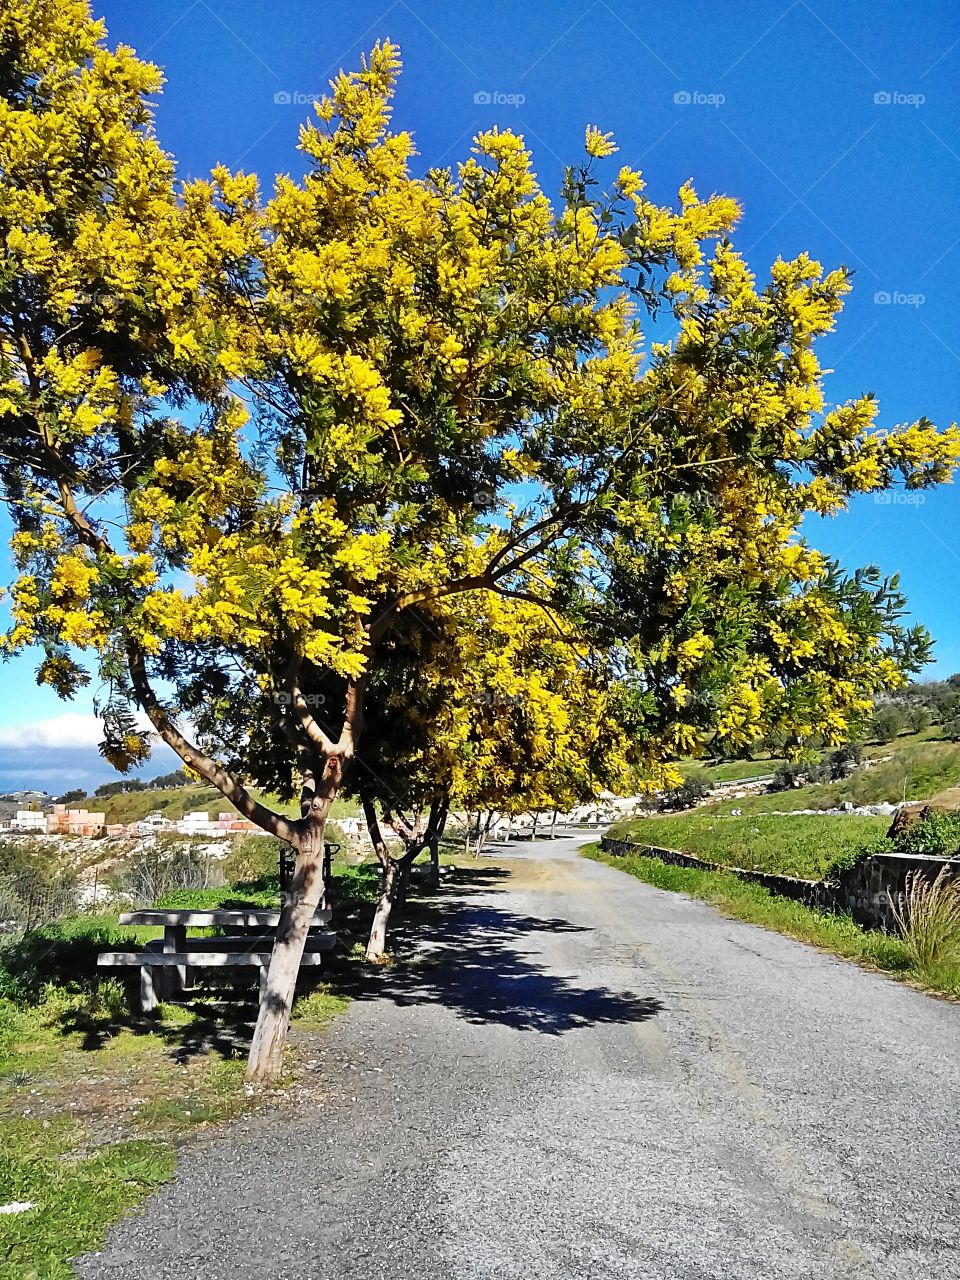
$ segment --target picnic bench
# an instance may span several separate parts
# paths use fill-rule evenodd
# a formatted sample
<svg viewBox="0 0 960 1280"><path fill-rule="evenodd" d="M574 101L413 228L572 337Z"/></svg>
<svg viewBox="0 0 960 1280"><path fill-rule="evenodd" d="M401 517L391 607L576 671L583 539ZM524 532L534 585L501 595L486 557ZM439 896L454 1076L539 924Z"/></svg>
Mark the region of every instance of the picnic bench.
<svg viewBox="0 0 960 1280"><path fill-rule="evenodd" d="M103 951L97 961L99 967L134 967L140 969L140 1004L144 1013L156 1008L159 992L165 999L186 991L192 983L191 969L258 967L261 1001L265 996L267 972L275 938L267 930L276 928L281 912L267 909L218 909L209 911L148 909L120 914L120 925L163 926L163 938L151 940L140 950ZM315 912L310 926L301 966L308 967L322 966L324 954L336 945L336 934L326 929L332 913L328 909ZM240 931L222 936L187 937L187 928L222 927Z"/></svg>

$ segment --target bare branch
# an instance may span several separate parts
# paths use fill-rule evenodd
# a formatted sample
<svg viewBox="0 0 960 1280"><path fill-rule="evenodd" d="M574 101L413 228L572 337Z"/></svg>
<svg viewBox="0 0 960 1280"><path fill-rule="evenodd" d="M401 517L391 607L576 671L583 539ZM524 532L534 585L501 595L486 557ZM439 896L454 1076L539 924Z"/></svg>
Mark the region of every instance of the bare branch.
<svg viewBox="0 0 960 1280"><path fill-rule="evenodd" d="M140 704L160 736L180 757L187 765L220 791L243 815L277 838L292 843L297 835L296 824L255 800L246 789L215 761L203 753L186 738L173 722L155 694L149 682L143 653L131 638L127 640L127 657L133 687Z"/></svg>

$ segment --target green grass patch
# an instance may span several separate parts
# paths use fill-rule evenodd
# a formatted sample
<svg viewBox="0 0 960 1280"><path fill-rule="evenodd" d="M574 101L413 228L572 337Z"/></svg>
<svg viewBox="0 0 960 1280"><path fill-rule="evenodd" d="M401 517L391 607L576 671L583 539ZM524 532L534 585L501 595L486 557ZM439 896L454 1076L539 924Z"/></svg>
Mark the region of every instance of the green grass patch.
<svg viewBox="0 0 960 1280"><path fill-rule="evenodd" d="M714 765L702 765L698 762L691 762L689 767L701 767L714 783L746 781L773 774L779 766L786 762L780 758L766 759L738 760L725 761ZM685 773L687 765L681 767Z"/></svg>
<svg viewBox="0 0 960 1280"><path fill-rule="evenodd" d="M345 1011L349 1003L348 998L333 991L327 985L322 985L306 994L297 998L293 1006L292 1019L294 1025L313 1030L321 1029L330 1023L336 1016Z"/></svg>
<svg viewBox="0 0 960 1280"><path fill-rule="evenodd" d="M18 1214L0 1215L0 1280L70 1280L75 1274L68 1260L98 1247L108 1224L136 1206L149 1192L172 1175L175 1161L172 1143L130 1140L85 1150L85 1133L78 1123L61 1120L21 1120L0 1122L0 1202L29 1203L35 1207Z"/></svg>
<svg viewBox="0 0 960 1280"><path fill-rule="evenodd" d="M700 809L692 813L669 816L631 819L614 825L609 832L610 837L680 850L719 864L813 880L822 879L830 865L846 854L857 851L883 834L889 825L889 820L883 817L826 815L748 816L740 817L720 816L715 809Z"/></svg>
<svg viewBox="0 0 960 1280"><path fill-rule="evenodd" d="M742 881L733 874L672 866L655 858L631 856L619 857L603 853L597 844L581 848L583 855L627 873L655 887L705 901L727 916L766 928L899 978L912 980L929 989L955 997L960 996L960 966L948 963L920 974L917 970L908 948L902 938L882 932L861 929L846 915L817 911L785 898L770 894L760 886Z"/></svg>

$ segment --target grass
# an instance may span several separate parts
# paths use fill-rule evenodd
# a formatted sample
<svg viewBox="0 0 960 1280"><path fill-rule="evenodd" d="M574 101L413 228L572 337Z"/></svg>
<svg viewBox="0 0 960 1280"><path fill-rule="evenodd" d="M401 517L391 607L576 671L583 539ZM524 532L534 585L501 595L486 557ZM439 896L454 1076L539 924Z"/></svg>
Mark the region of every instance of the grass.
<svg viewBox="0 0 960 1280"><path fill-rule="evenodd" d="M944 867L934 881L913 873L908 874L904 894L891 905L894 915L915 968L928 981L946 967L960 968L960 885L951 879L948 868Z"/></svg>
<svg viewBox="0 0 960 1280"><path fill-rule="evenodd" d="M145 1139L124 1141L93 1149L85 1149L86 1135L82 1125L68 1119L42 1120L23 1119L0 1122L0 1143L5 1153L0 1165L0 1202L27 1202L33 1206L25 1212L0 1216L0 1280L68 1280L76 1275L67 1260L98 1247L106 1224L134 1207L153 1189L172 1175L175 1159L171 1142L154 1143Z"/></svg>
<svg viewBox="0 0 960 1280"><path fill-rule="evenodd" d="M20 1214L0 1215L0 1280L60 1280L74 1275L68 1259L97 1247L110 1223L140 1203L149 1192L174 1173L176 1143L197 1126L221 1123L248 1103L242 1086L243 1062L206 1053L177 1057L174 1050L202 1015L189 1010L160 1007L154 1019L130 1021L121 984L110 978L91 988L71 990L49 983L34 1002L0 1001L0 1203L25 1202L34 1206Z"/></svg>
<svg viewBox="0 0 960 1280"><path fill-rule="evenodd" d="M890 759L883 759L867 768L859 768L843 780L761 795L726 800L714 807L716 812L729 812L731 808L739 808L746 814L768 813L775 810L826 809L840 807L845 801L857 806L881 803L931 799L940 793L960 784L960 744L940 741L911 741L905 745L890 744L875 754L892 754Z"/></svg>
<svg viewBox="0 0 960 1280"><path fill-rule="evenodd" d="M830 864L845 853L856 850L884 833L889 824L887 818L863 816L815 815L738 817L721 816L711 808L673 816L631 819L612 826L609 837L682 850L709 861L754 870L815 880L822 878Z"/></svg>
<svg viewBox="0 0 960 1280"><path fill-rule="evenodd" d="M714 783L741 781L749 781L756 778L773 774L784 761L778 757L769 759L737 760L725 761L715 765L703 765L696 761L686 763L681 767L685 772L687 768L702 768Z"/></svg>
<svg viewBox="0 0 960 1280"><path fill-rule="evenodd" d="M33 1207L22 1213L0 1215L0 1280L63 1280L74 1275L68 1259L98 1247L109 1224L136 1205L174 1170L177 1145L200 1127L219 1124L251 1104L242 1083L252 1010L235 1003L227 1013L207 1001L160 1006L150 1018L129 1014L124 984L97 972L96 956L103 947L142 943L159 930L119 927L116 916L102 915L60 921L3 946L0 955L0 1203L29 1202ZM378 884L375 865L335 865L338 924L346 937L354 916L362 929ZM192 907L233 905L274 906L280 901L277 877L267 876L246 884L167 895L166 905ZM325 983L297 997L292 1025L307 1033L321 1031L349 1002Z"/></svg>
<svg viewBox="0 0 960 1280"><path fill-rule="evenodd" d="M632 856L619 857L602 853L597 844L583 847L580 853L631 875L655 887L705 901L726 916L764 927L902 980L907 980L939 993L960 997L960 964L949 961L921 972L903 938L885 933L860 929L849 916L817 911L789 899L770 894L760 886L744 882L732 874L672 866L652 857Z"/></svg>

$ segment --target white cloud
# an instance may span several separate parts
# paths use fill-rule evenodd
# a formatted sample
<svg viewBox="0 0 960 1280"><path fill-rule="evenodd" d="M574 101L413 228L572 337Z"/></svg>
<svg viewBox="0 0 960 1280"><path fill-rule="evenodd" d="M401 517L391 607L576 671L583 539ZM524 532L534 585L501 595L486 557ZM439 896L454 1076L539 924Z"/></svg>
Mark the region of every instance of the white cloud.
<svg viewBox="0 0 960 1280"><path fill-rule="evenodd" d="M102 722L94 715L69 712L61 715L17 725L0 726L0 747L21 748L45 748L97 747L103 736Z"/></svg>
<svg viewBox="0 0 960 1280"><path fill-rule="evenodd" d="M57 716L39 719L25 723L0 726L0 748L24 749L37 748L97 748L103 738L103 727L101 719L90 713L67 712ZM135 719L138 727L149 734L155 743L156 737L146 716L136 712Z"/></svg>

